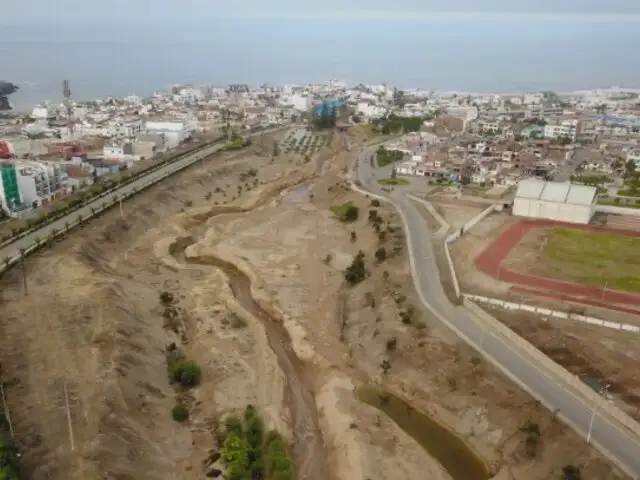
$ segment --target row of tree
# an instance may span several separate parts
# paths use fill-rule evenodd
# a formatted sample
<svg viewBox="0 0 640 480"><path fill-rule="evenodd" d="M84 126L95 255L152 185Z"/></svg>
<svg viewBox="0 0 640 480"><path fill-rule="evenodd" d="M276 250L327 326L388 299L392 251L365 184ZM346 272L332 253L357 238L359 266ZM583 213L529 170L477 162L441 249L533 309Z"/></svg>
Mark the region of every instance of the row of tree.
<svg viewBox="0 0 640 480"><path fill-rule="evenodd" d="M179 153L171 155L154 163L152 167L132 174L126 173L122 173L117 179L104 183L96 183L87 188L75 193L68 199L57 204L54 210L47 212L42 212L39 216L28 218L24 226L12 228L11 233L0 238L0 241L7 241L24 233L36 227L44 226L56 220L81 207L93 198L97 197L106 191L112 188L130 183L136 179L173 161L183 156L194 152L202 148L207 145L200 145Z"/></svg>
<svg viewBox="0 0 640 480"><path fill-rule="evenodd" d="M422 126L425 121L429 121L433 119L432 115L418 116L402 117L392 114L384 118L376 119L373 123L377 126L381 133L385 135L407 133L420 131Z"/></svg>

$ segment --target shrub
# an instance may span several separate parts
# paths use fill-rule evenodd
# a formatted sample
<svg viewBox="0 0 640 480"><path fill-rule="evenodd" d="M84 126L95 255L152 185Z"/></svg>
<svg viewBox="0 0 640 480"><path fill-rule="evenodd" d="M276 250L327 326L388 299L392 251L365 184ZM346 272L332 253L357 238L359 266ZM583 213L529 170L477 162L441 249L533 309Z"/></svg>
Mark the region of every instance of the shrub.
<svg viewBox="0 0 640 480"><path fill-rule="evenodd" d="M230 415L225 420L225 428L227 435L235 435L239 437L243 435L243 430L242 421L238 416Z"/></svg>
<svg viewBox="0 0 640 480"><path fill-rule="evenodd" d="M160 293L160 299L161 303L166 304L164 305L173 303L174 297L170 292L164 291Z"/></svg>
<svg viewBox="0 0 640 480"><path fill-rule="evenodd" d="M173 420L178 422L182 422L186 421L189 417L189 412L186 406L180 403L178 403L173 407L171 412Z"/></svg>
<svg viewBox="0 0 640 480"><path fill-rule="evenodd" d="M387 255L386 250L384 247L380 247L375 251L375 255L376 259L379 263L383 262L386 259ZM382 233L384 232L379 232Z"/></svg>
<svg viewBox="0 0 640 480"><path fill-rule="evenodd" d="M389 351L393 351L396 349L397 345L397 341L396 337L391 337L393 338L388 339L386 343L386 350Z"/></svg>
<svg viewBox="0 0 640 480"><path fill-rule="evenodd" d="M366 270L364 262L364 254L361 250L353 260L350 266L345 269L344 274L345 280L352 285L359 283L365 279L366 275Z"/></svg>
<svg viewBox="0 0 640 480"><path fill-rule="evenodd" d="M359 210L356 206L349 202L341 205L332 207L331 209L338 219L342 222L352 222L357 220L359 214Z"/></svg>
<svg viewBox="0 0 640 480"><path fill-rule="evenodd" d="M176 361L171 367L170 374L172 381L180 383L181 386L186 388L195 386L199 384L201 379L201 368L196 362L184 359Z"/></svg>
<svg viewBox="0 0 640 480"><path fill-rule="evenodd" d="M564 480L581 480L582 477L580 468L574 465L565 465L562 469L563 476Z"/></svg>

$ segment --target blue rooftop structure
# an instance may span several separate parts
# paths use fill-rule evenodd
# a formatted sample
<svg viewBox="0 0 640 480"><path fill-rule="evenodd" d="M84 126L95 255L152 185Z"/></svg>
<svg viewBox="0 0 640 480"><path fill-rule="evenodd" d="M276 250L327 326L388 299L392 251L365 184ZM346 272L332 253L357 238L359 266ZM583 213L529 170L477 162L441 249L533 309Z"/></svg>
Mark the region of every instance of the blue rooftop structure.
<svg viewBox="0 0 640 480"><path fill-rule="evenodd" d="M337 110L344 106L345 102L339 99L328 99L321 102L314 106L313 111L313 115L331 115Z"/></svg>

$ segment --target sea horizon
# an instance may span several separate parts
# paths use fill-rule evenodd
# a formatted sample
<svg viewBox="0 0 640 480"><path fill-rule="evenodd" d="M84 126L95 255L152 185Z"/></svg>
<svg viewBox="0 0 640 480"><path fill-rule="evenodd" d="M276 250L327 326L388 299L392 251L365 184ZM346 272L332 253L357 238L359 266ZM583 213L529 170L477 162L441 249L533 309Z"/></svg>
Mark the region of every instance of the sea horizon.
<svg viewBox="0 0 640 480"><path fill-rule="evenodd" d="M0 28L0 79L17 83L21 89L10 98L18 111L46 101L62 101L62 80L69 79L74 99L83 101L134 94L148 96L173 84L220 85L243 83L255 86L265 83L274 85L319 83L333 78L352 84L390 84L398 87L481 93L520 93L545 90L560 92L600 89L616 86L633 89L639 85L640 65L633 61L633 46L640 44L640 21L634 17L617 21L587 21L573 17L489 17L479 20L466 17L408 18L267 18L256 16L243 18L219 18L194 24L94 26L66 25L10 25Z"/></svg>

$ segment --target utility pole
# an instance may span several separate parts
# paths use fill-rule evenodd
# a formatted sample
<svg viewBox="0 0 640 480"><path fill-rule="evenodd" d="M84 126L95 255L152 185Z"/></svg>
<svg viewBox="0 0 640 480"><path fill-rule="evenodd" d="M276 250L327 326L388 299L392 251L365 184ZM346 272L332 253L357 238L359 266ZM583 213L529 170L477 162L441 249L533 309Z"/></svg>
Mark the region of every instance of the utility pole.
<svg viewBox="0 0 640 480"><path fill-rule="evenodd" d="M6 402L6 398L4 392L4 382L2 378L0 378L0 391L3 409L4 414L6 419L9 426L10 433L12 438L14 437L14 432L11 419L9 410Z"/></svg>
<svg viewBox="0 0 640 480"><path fill-rule="evenodd" d="M75 451L75 445L72 426L72 421L71 419L69 403L67 385L65 381L64 385L64 389L65 401L66 410L68 425L70 440L71 447L71 451Z"/></svg>
<svg viewBox="0 0 640 480"><path fill-rule="evenodd" d="M598 397L594 401L594 405L592 409L592 413L589 424L588 432L586 440L586 444L590 444L595 418L597 410L600 405L606 398L607 394L607 390L610 386L610 384L606 384L601 390L597 391Z"/></svg>
<svg viewBox="0 0 640 480"><path fill-rule="evenodd" d="M27 277L26 273L25 258L25 250L21 248L20 252L21 260L21 267L23 276L23 280L24 296L28 295Z"/></svg>

